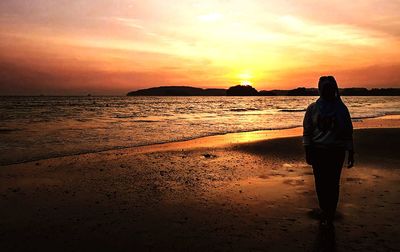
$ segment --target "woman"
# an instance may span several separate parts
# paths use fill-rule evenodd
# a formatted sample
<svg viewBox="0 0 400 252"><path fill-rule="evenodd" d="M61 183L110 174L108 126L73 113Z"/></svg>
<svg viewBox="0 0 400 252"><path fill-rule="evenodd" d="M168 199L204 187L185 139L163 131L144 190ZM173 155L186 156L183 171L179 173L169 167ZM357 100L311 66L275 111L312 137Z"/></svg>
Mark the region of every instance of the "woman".
<svg viewBox="0 0 400 252"><path fill-rule="evenodd" d="M351 168L354 164L353 137L352 139L353 128L350 115L346 106L341 100L337 83L333 76L323 76L319 78L318 88L320 96L317 101L309 105L305 114L303 125L304 129L303 134L303 145L305 146L306 158L307 163L312 165L315 181L316 190L321 211L322 209L321 221L321 225L332 225L336 210L338 200L340 176L345 156L345 152L348 151L348 168Z"/></svg>

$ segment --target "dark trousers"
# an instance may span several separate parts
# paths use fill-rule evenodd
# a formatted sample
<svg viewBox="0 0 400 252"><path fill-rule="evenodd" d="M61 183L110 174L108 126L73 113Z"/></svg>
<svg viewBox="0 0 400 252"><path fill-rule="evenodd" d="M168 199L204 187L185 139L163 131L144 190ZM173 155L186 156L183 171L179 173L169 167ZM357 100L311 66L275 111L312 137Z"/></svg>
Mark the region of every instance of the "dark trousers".
<svg viewBox="0 0 400 252"><path fill-rule="evenodd" d="M315 180L315 185L319 203L319 205L323 213L323 217L329 220L333 220L335 214L339 196L339 191L340 177L343 164L345 156L345 149L329 149L315 148L312 150L313 162L312 166Z"/></svg>

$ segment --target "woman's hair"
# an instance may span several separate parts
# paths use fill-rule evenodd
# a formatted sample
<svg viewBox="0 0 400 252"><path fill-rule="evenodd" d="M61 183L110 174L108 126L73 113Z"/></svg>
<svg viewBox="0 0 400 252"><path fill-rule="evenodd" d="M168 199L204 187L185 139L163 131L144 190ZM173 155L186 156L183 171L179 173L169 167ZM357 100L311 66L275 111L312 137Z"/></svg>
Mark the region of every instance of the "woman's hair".
<svg viewBox="0 0 400 252"><path fill-rule="evenodd" d="M336 87L338 86L336 81L334 77L332 76L321 76L319 80L318 86L320 89L320 87L323 82L330 82L336 86Z"/></svg>
<svg viewBox="0 0 400 252"><path fill-rule="evenodd" d="M333 95L337 98L340 99L338 86L336 81L334 77L332 76L321 76L318 83L318 91L319 89L320 96L329 95L329 93L331 93L327 90L331 90L330 91L336 93L334 94L333 93L330 95ZM326 91L327 91L329 92L327 94ZM325 90L325 93L324 91Z"/></svg>

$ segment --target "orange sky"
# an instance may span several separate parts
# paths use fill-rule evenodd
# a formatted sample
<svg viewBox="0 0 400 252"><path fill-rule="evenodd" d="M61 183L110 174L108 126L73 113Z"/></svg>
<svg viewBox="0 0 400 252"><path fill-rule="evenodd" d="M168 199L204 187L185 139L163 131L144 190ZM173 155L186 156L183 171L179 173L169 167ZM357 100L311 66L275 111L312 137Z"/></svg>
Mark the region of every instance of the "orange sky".
<svg viewBox="0 0 400 252"><path fill-rule="evenodd" d="M0 5L0 94L124 94L128 91L148 87L164 85L188 85L202 87L219 87L226 88L234 84L250 83L259 90L286 89L301 86L316 86L319 75L334 74L342 87L364 86L369 87L400 87L400 1L354 0L319 1L315 0L249 0L245 1L239 0L145 0L74 0L1 0Z"/></svg>

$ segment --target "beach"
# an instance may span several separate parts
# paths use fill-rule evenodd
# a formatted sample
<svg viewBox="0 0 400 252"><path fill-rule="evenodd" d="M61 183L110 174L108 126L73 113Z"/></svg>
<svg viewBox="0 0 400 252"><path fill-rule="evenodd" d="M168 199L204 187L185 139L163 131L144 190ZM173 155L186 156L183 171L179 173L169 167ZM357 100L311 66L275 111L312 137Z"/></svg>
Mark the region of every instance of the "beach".
<svg viewBox="0 0 400 252"><path fill-rule="evenodd" d="M152 145L46 159L18 164L0 166L0 245L3 251L81 251L86 250L121 251L313 251L335 243L338 251L400 251L400 219L400 172L399 168L400 116L388 116L378 118L356 120L354 134L356 166L351 169L344 168L342 173L340 200L334 234L321 234L315 210L318 206L311 167L305 163L301 137L302 128L225 134L172 143Z"/></svg>
<svg viewBox="0 0 400 252"><path fill-rule="evenodd" d="M210 0L194 1L170 0L87 0L65 1L37 0L0 0L0 252L167 251L207 252L212 251L265 251L270 252L325 251L400 251L400 0L368 1L251 0L247 1Z"/></svg>

